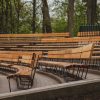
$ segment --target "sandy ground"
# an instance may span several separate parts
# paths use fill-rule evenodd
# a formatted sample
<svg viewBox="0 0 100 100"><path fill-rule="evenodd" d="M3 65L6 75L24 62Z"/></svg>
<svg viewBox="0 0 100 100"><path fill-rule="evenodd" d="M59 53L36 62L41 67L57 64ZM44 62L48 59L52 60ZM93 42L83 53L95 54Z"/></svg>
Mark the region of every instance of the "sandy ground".
<svg viewBox="0 0 100 100"><path fill-rule="evenodd" d="M49 86L51 85L58 84L59 84L58 81L57 81L50 77L46 75L38 73L37 72L35 76L33 88L41 87L46 86L50 85ZM0 95L1 93L5 93L9 92L9 88L8 81L6 77L7 76L1 75L0 76ZM14 91L19 91L17 88L16 81L12 79L11 80L11 89L14 93Z"/></svg>

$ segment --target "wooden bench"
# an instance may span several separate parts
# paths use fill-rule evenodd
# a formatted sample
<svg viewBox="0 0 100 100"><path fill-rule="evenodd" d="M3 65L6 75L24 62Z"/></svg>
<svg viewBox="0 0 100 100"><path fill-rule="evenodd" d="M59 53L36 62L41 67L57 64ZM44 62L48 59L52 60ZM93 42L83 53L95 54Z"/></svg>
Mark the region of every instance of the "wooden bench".
<svg viewBox="0 0 100 100"><path fill-rule="evenodd" d="M37 51L41 51L39 50L43 51L45 50L40 48L42 47L35 47L36 44L40 43L42 38L66 38L70 37L70 35L67 31L67 33L51 33L45 34L41 33L37 34L0 34L0 50L11 51L26 51L24 50L29 51L34 51L32 50ZM24 47L26 46L31 46L29 47ZM32 48L34 49L31 49Z"/></svg>
<svg viewBox="0 0 100 100"><path fill-rule="evenodd" d="M41 44L37 44L42 46L43 45L47 46L45 45L50 46L48 45L52 46L51 45L56 45L60 47L60 46L63 47L62 46L66 46L65 50L67 48L74 48L82 46L90 43L94 43L95 45L95 51L96 49L100 50L100 36L96 37L78 37L70 38L64 39L66 38L62 39L43 39L41 40ZM65 48L62 48L62 50L63 49ZM59 50L61 50L60 48ZM55 47L56 47L57 46L55 46Z"/></svg>
<svg viewBox="0 0 100 100"><path fill-rule="evenodd" d="M11 42L4 41L6 42L0 42L0 50L5 51L43 51L44 54L47 54L49 50L50 51L62 50L68 48L75 48L80 47L87 44L91 43L95 43L95 47L94 51L95 49L93 56L95 55L99 55L100 53L96 51L100 50L99 46L100 44L100 36L97 36L93 37L81 37L65 38L61 37L63 38L42 38L41 40L37 41L33 42L35 41L32 41L28 42L30 41L21 40L17 40L17 42L9 41Z"/></svg>
<svg viewBox="0 0 100 100"><path fill-rule="evenodd" d="M59 43L64 42L62 43L67 43L80 42L96 42L100 41L100 36L95 36L97 37L79 37L67 38L68 39L64 38L63 39L59 38L53 38L55 39L50 38L52 39L48 38L49 39L45 38L46 39L41 39L41 42L44 43L51 43L56 42L54 43Z"/></svg>
<svg viewBox="0 0 100 100"><path fill-rule="evenodd" d="M2 46L11 44L9 45L12 47L8 47L4 46L6 47L1 47L1 51L2 50L6 49L5 50L9 49L10 50L9 48L14 47L21 47L25 45L25 44L29 46L32 45L39 43L40 43L42 38L66 38L70 37L70 34L68 33L50 33L46 34L40 33L38 34L0 34L0 45Z"/></svg>
<svg viewBox="0 0 100 100"><path fill-rule="evenodd" d="M97 36L93 37L81 37L65 38L45 38L45 39L43 38L39 41L41 42L35 42L35 45L34 42L30 41L32 42L24 42L24 39L22 43L20 41L19 43L13 42L4 43L0 43L0 50L7 51L25 51L23 52L28 51L28 52L37 51L43 51L43 55L44 53L45 55L49 52L47 51L52 51L63 50L69 48L75 48L83 46L90 43L94 43L95 45L94 51L93 52L92 59L95 59L90 63L92 63L95 68L95 66L93 62L95 61L95 63L99 61L100 55L100 51L99 53L100 49L100 36Z"/></svg>
<svg viewBox="0 0 100 100"><path fill-rule="evenodd" d="M77 35L79 37L91 37L100 36L100 25L83 25L85 26L80 26L79 31Z"/></svg>
<svg viewBox="0 0 100 100"><path fill-rule="evenodd" d="M91 44L78 48L72 49L68 49L60 51L49 51L48 53L48 57L47 55L46 60L39 61L39 65L41 66L45 66L45 68L47 68L55 70L56 73L58 71L59 73L59 69L61 71L60 76L61 74L62 73L65 77L65 74L66 72L71 74L72 75L73 75L78 78L84 79L86 78L89 64L85 63L86 62L92 59L91 58L91 57L93 49L93 44Z"/></svg>
<svg viewBox="0 0 100 100"><path fill-rule="evenodd" d="M9 40L5 41L6 40L1 41L0 44L0 50L5 51L25 51L23 52L28 51L28 52L37 51L42 51L44 55L45 53L45 55L49 52L47 51L52 51L63 50L69 48L75 48L80 47L87 44L91 43L95 43L95 48L93 52L92 58L98 59L100 54L100 36L90 37L75 37L71 38L59 37L61 38L55 37L50 38L45 36L44 37L46 38L40 38L42 39L38 38L36 39L32 38L32 35L34 35L33 33L31 36L31 33L28 37L28 34L24 35L26 34L21 34L21 37L20 34L9 34L8 33L7 38ZM1 35L0 41L1 40L2 40L2 36L4 38L6 38L6 36L7 35L3 34L4 36ZM37 34L37 38L38 36L40 34ZM10 37L11 41L9 39ZM61 34L60 32L59 34ZM44 33L43 35L45 35Z"/></svg>
<svg viewBox="0 0 100 100"><path fill-rule="evenodd" d="M0 68L2 71L3 73L5 70L5 73L9 72L12 74L7 75L7 76L9 83L9 87L10 85L10 78L16 78L17 86L18 88L23 89L31 88L33 84L33 81L37 65L38 59L42 57L42 52L13 52L9 51L11 52L7 51L9 52L5 51L0 51ZM11 87L10 90L11 92Z"/></svg>
<svg viewBox="0 0 100 100"><path fill-rule="evenodd" d="M100 31L94 31L90 32L78 32L77 36L80 37L91 37L96 36L100 36Z"/></svg>
<svg viewBox="0 0 100 100"><path fill-rule="evenodd" d="M75 48L80 47L87 44L91 43L95 43L96 47L95 45L95 49L94 53L96 53L93 55L96 55L100 52L95 52L95 51L100 50L100 36L96 37L82 37L66 38L47 38L39 40L39 41L34 43L34 41L28 42L29 41L24 42L24 39L22 43L21 40L18 44L18 42L13 42L13 41L5 43L0 42L0 50L9 51L43 51L44 54L47 54L48 51L53 51L62 50L68 48Z"/></svg>

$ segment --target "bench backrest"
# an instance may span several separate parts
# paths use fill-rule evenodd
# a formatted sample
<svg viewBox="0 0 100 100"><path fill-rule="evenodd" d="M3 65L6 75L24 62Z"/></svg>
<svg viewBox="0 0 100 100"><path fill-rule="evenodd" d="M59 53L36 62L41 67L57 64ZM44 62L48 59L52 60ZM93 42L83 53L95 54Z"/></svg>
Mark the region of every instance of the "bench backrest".
<svg viewBox="0 0 100 100"><path fill-rule="evenodd" d="M30 64L30 66L28 67L35 68L37 65L37 63L40 57L41 59L42 55L42 52L36 52L35 54L35 52L31 54L28 54L20 56L20 60L19 60L21 64Z"/></svg>
<svg viewBox="0 0 100 100"><path fill-rule="evenodd" d="M65 39L67 38L60 39L62 38L57 38L51 39L53 38L49 39L51 38L46 39L42 39L41 42L42 43L71 43L78 42L76 43L83 42L96 42L100 41L100 36L95 36L97 37L79 37L69 38Z"/></svg>
<svg viewBox="0 0 100 100"><path fill-rule="evenodd" d="M100 36L100 31L94 31L90 32L78 32L77 36L80 37L91 37L96 36Z"/></svg>
<svg viewBox="0 0 100 100"><path fill-rule="evenodd" d="M51 38L60 37L70 37L70 35L67 31L67 33L47 33L43 34L43 33L29 34L0 34L0 38L48 38L53 37Z"/></svg>
<svg viewBox="0 0 100 100"><path fill-rule="evenodd" d="M93 44L88 44L90 45L86 45L82 47L72 49L68 49L60 51L49 51L48 54L48 58L55 58L60 59L58 58L67 59L90 59L92 54L93 48Z"/></svg>
<svg viewBox="0 0 100 100"><path fill-rule="evenodd" d="M79 37L87 37L100 36L100 25L82 25L81 27L80 25L79 31L77 35Z"/></svg>
<svg viewBox="0 0 100 100"><path fill-rule="evenodd" d="M38 59L42 57L42 52L15 52L7 51L9 52L5 51L0 51L0 61L3 62L1 61L7 62L20 64L25 65L29 65L29 67L33 67L32 68L37 66L33 63L35 63L39 60Z"/></svg>
<svg viewBox="0 0 100 100"><path fill-rule="evenodd" d="M20 55L14 54L9 54L5 53L4 55L4 53L0 53L0 59L1 63L2 61L6 62L4 61L9 62L18 62L19 56Z"/></svg>

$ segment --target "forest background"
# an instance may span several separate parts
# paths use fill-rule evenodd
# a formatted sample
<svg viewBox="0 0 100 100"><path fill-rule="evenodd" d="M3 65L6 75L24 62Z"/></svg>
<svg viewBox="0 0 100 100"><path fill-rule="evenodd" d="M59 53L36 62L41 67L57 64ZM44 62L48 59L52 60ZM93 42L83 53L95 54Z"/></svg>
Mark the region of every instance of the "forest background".
<svg viewBox="0 0 100 100"><path fill-rule="evenodd" d="M70 32L73 36L76 35L79 30L80 25L95 25L100 24L100 1L98 0L0 0L0 20L1 18L0 25L0 33L4 34L5 33L43 33L62 32Z"/></svg>

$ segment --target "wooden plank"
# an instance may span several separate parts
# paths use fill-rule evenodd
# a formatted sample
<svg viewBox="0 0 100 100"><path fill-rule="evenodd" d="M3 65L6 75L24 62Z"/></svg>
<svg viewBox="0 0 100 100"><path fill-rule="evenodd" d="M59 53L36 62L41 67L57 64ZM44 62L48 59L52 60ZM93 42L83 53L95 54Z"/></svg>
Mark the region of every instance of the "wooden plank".
<svg viewBox="0 0 100 100"><path fill-rule="evenodd" d="M86 43L91 42L99 42L100 40L100 36L96 37L98 36L94 37L78 37L70 38L66 38L60 39L62 38L54 39L41 39L41 43L73 43L78 42L76 43L83 42L88 42Z"/></svg>
<svg viewBox="0 0 100 100"><path fill-rule="evenodd" d="M100 31L91 31L87 32L78 32L77 36L79 37L83 37L92 36L100 36Z"/></svg>
<svg viewBox="0 0 100 100"><path fill-rule="evenodd" d="M90 45L85 45L85 46L73 49L69 49L58 51L49 51L48 54L48 58L57 58L60 59L58 58L69 59L77 59L86 58L90 58L91 52L92 54L93 44L88 44Z"/></svg>
<svg viewBox="0 0 100 100"><path fill-rule="evenodd" d="M25 37L37 37L35 38L40 37L38 38L43 37L43 38L48 37L70 37L70 34L68 33L48 33L46 34L41 33L37 34L0 34L1 39L2 37L6 38L4 37L11 38L18 38L22 37L20 38Z"/></svg>

